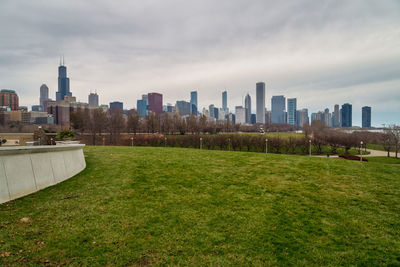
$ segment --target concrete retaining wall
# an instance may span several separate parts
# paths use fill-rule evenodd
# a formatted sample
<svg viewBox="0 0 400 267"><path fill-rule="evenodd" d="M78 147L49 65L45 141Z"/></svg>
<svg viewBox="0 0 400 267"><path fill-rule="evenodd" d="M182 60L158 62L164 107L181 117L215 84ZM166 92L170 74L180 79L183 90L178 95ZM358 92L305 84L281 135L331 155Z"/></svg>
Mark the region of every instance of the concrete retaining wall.
<svg viewBox="0 0 400 267"><path fill-rule="evenodd" d="M83 153L83 149L84 145L78 144L73 145L44 146L4 147L0 147L0 204L29 194L58 183L70 178L85 169L86 165Z"/></svg>

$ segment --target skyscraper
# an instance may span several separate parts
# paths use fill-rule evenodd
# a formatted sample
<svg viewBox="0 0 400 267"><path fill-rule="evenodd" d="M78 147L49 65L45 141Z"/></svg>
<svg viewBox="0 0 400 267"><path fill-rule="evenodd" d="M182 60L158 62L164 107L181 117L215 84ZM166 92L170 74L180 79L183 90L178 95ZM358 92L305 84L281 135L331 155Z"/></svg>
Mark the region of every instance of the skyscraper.
<svg viewBox="0 0 400 267"><path fill-rule="evenodd" d="M362 128L371 128L371 107L367 106L363 106L365 107L362 107Z"/></svg>
<svg viewBox="0 0 400 267"><path fill-rule="evenodd" d="M236 106L235 109L235 123L238 124L242 124L246 123L246 112L247 110L241 106Z"/></svg>
<svg viewBox="0 0 400 267"><path fill-rule="evenodd" d="M191 114L191 104L189 102L183 101L176 101L176 105L175 106L178 112L181 116L185 116Z"/></svg>
<svg viewBox="0 0 400 267"><path fill-rule="evenodd" d="M265 83L263 82L258 82L256 85L256 122L259 123L265 123Z"/></svg>
<svg viewBox="0 0 400 267"><path fill-rule="evenodd" d="M137 100L137 110L139 114L140 119L141 118L145 118L147 115L147 101L144 99L141 99Z"/></svg>
<svg viewBox="0 0 400 267"><path fill-rule="evenodd" d="M211 118L215 118L215 114L214 111L215 109L214 104L210 104L212 105L209 105L209 117Z"/></svg>
<svg viewBox="0 0 400 267"><path fill-rule="evenodd" d="M287 113L288 119L287 117L288 124L292 125L296 125L297 119L297 111L296 113L297 107L297 99L295 98L288 98L287 101L287 106L288 108Z"/></svg>
<svg viewBox="0 0 400 267"><path fill-rule="evenodd" d="M197 117L198 111L198 98L197 91L192 91L190 94L190 113L196 115Z"/></svg>
<svg viewBox="0 0 400 267"><path fill-rule="evenodd" d="M219 109L216 107L214 107L214 118L217 120L219 120Z"/></svg>
<svg viewBox="0 0 400 267"><path fill-rule="evenodd" d="M309 123L308 109L304 109L306 108L299 110L298 113L298 126L303 127L305 123L307 126Z"/></svg>
<svg viewBox="0 0 400 267"><path fill-rule="evenodd" d="M69 79L67 76L67 69L65 65L64 67L64 60L62 60L58 69L59 76L58 77L58 92L56 92L56 101L64 100L64 97L67 96L72 96L72 94L70 91L70 86Z"/></svg>
<svg viewBox="0 0 400 267"><path fill-rule="evenodd" d="M249 124L251 124L251 98L249 94L247 94L245 98L245 102L246 116L245 122Z"/></svg>
<svg viewBox="0 0 400 267"><path fill-rule="evenodd" d="M162 113L163 98L162 94L156 93L149 93L148 96L148 111L151 111L158 115Z"/></svg>
<svg viewBox="0 0 400 267"><path fill-rule="evenodd" d="M332 116L330 112L329 113L329 108L327 108L324 110L324 114L323 119L325 123L326 126L328 127L332 127Z"/></svg>
<svg viewBox="0 0 400 267"><path fill-rule="evenodd" d="M348 103L346 103L342 105L341 120L342 127L352 127L352 105Z"/></svg>
<svg viewBox="0 0 400 267"><path fill-rule="evenodd" d="M286 109L285 101L285 97L282 95L278 96L273 96L271 99L271 112L272 110L271 119L271 123L274 123L281 124L285 123L285 107Z"/></svg>
<svg viewBox="0 0 400 267"><path fill-rule="evenodd" d="M335 104L334 108L333 119L333 125L331 126L336 127L340 127L340 109L338 104Z"/></svg>
<svg viewBox="0 0 400 267"><path fill-rule="evenodd" d="M222 108L227 112L228 112L227 103L227 91L223 91L222 94Z"/></svg>
<svg viewBox="0 0 400 267"><path fill-rule="evenodd" d="M39 104L42 108L43 111L44 109L44 101L48 100L49 99L48 95L49 97L49 90L46 84L42 84L40 88L40 95Z"/></svg>
<svg viewBox="0 0 400 267"><path fill-rule="evenodd" d="M98 107L99 105L99 98L97 93L90 93L88 97L88 102L90 107L91 106Z"/></svg>

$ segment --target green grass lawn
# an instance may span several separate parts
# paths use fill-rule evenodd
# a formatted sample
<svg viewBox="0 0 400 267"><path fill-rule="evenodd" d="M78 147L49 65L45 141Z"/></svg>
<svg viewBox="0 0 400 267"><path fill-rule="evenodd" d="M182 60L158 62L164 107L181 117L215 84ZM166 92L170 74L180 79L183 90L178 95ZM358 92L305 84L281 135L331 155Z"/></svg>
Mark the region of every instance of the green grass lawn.
<svg viewBox="0 0 400 267"><path fill-rule="evenodd" d="M388 157L369 157L367 158L369 162L384 164L400 164L400 158Z"/></svg>
<svg viewBox="0 0 400 267"><path fill-rule="evenodd" d="M129 265L286 265L400 265L400 166L395 164L384 164L309 157L239 152L198 150L192 149L140 147L85 147L87 168L75 177L60 184L23 198L0 206L0 266L15 265ZM21 218L29 218L29 222L21 222Z"/></svg>
<svg viewBox="0 0 400 267"><path fill-rule="evenodd" d="M368 144L366 145L368 149L378 150L382 151L386 151L382 145L378 144ZM395 152L395 148L393 146L390 150L391 152Z"/></svg>

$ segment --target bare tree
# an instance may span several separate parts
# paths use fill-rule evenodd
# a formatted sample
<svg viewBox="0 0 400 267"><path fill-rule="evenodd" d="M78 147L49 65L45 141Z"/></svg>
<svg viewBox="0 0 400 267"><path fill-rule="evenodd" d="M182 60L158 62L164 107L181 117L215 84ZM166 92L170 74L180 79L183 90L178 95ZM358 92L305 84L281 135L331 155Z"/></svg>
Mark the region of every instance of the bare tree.
<svg viewBox="0 0 400 267"><path fill-rule="evenodd" d="M78 109L78 110L71 113L70 116L71 125L74 129L80 131L82 134L88 126L89 119L88 121L89 112L84 112L86 111L82 109Z"/></svg>
<svg viewBox="0 0 400 267"><path fill-rule="evenodd" d="M149 114L146 121L147 131L150 133L155 133L157 131L159 123L158 124L157 115L153 112L149 111Z"/></svg>
<svg viewBox="0 0 400 267"><path fill-rule="evenodd" d="M127 122L127 129L129 133L133 132L136 135L137 132L139 127L139 115L137 111L136 110L132 110L128 115Z"/></svg>
<svg viewBox="0 0 400 267"><path fill-rule="evenodd" d="M200 132L199 131L199 125L197 117L195 115L191 114L188 119L188 126L187 124L188 131L192 133L192 134Z"/></svg>
<svg viewBox="0 0 400 267"><path fill-rule="evenodd" d="M118 109L116 109L111 112L110 111L110 116L108 122L108 126L110 137L110 143L115 144L117 144L119 140L120 134L125 128L125 119L124 121L122 110Z"/></svg>
<svg viewBox="0 0 400 267"><path fill-rule="evenodd" d="M173 125L172 124L172 119L169 113L165 112L167 113L162 114L160 120L160 129L162 133L167 134L171 133Z"/></svg>
<svg viewBox="0 0 400 267"><path fill-rule="evenodd" d="M395 150L395 156L397 159L400 143L400 126L393 124L392 125L388 125L385 129L385 133L391 137L388 138ZM388 155L390 156L390 154L388 151Z"/></svg>
<svg viewBox="0 0 400 267"><path fill-rule="evenodd" d="M199 131L203 132L203 134L206 130L207 126L207 117L204 115L202 115L199 120Z"/></svg>
<svg viewBox="0 0 400 267"><path fill-rule="evenodd" d="M106 113L100 108L99 108L92 111L88 125L89 131L91 133L92 139L92 144L96 146L96 137L97 133L100 136L103 130L107 127L108 123L108 118Z"/></svg>

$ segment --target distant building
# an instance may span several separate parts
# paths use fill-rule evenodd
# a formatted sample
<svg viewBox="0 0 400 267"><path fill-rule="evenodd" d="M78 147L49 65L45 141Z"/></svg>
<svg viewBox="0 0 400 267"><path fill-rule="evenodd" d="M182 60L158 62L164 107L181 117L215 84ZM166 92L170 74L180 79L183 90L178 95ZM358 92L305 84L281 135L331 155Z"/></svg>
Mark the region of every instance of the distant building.
<svg viewBox="0 0 400 267"><path fill-rule="evenodd" d="M61 101L57 102L53 101L54 102L49 102L47 108L47 112L53 116L55 124L60 125L64 127L69 127L70 125L70 112L71 112L70 108L70 103L69 103L65 101Z"/></svg>
<svg viewBox="0 0 400 267"><path fill-rule="evenodd" d="M110 102L109 107L110 105L110 110L113 111L118 110L116 109L121 109L119 110L123 111L123 102L115 101L114 102Z"/></svg>
<svg viewBox="0 0 400 267"><path fill-rule="evenodd" d="M342 105L342 109L341 116L342 127L352 127L352 105L348 103L346 103Z"/></svg>
<svg viewBox="0 0 400 267"><path fill-rule="evenodd" d="M362 107L362 128L371 128L371 107L367 106L363 106L365 107Z"/></svg>
<svg viewBox="0 0 400 267"><path fill-rule="evenodd" d="M167 110L166 111L170 113L173 113L174 111L174 107L171 105L173 104L167 103Z"/></svg>
<svg viewBox="0 0 400 267"><path fill-rule="evenodd" d="M255 124L256 122L256 114L253 114L252 112L251 117L251 124Z"/></svg>
<svg viewBox="0 0 400 267"><path fill-rule="evenodd" d="M197 91L192 91L190 94L190 113L196 115L197 117L198 113L198 98Z"/></svg>
<svg viewBox="0 0 400 267"><path fill-rule="evenodd" d="M309 123L308 109L304 109L306 108L299 110L298 113L298 126L302 127L306 124L307 126Z"/></svg>
<svg viewBox="0 0 400 267"><path fill-rule="evenodd" d="M31 110L35 112L39 112L43 111L43 106L41 105L32 105Z"/></svg>
<svg viewBox="0 0 400 267"><path fill-rule="evenodd" d="M211 118L215 118L215 113L214 112L215 108L213 104L212 104L210 105L209 106L209 117Z"/></svg>
<svg viewBox="0 0 400 267"><path fill-rule="evenodd" d="M333 117L332 115L333 119L332 127L339 127L341 126L340 121L340 109L338 104L335 104L334 108Z"/></svg>
<svg viewBox="0 0 400 267"><path fill-rule="evenodd" d="M45 110L44 107L45 109L44 105L44 101L48 100L49 98L49 89L46 84L42 84L40 88L40 93L39 104L42 108L42 110Z"/></svg>
<svg viewBox="0 0 400 267"><path fill-rule="evenodd" d="M182 116L190 115L191 113L191 106L190 102L184 101L177 101L175 106L179 114Z"/></svg>
<svg viewBox="0 0 400 267"><path fill-rule="evenodd" d="M163 98L162 94L156 93L149 93L148 96L148 111L152 111L153 112L157 115L161 114L162 112Z"/></svg>
<svg viewBox="0 0 400 267"><path fill-rule="evenodd" d="M271 124L271 120L272 112L270 111L266 111L265 114L265 123L267 124Z"/></svg>
<svg viewBox="0 0 400 267"><path fill-rule="evenodd" d="M222 109L223 109L227 112L228 112L227 101L227 91L223 91L222 94Z"/></svg>
<svg viewBox="0 0 400 267"><path fill-rule="evenodd" d="M265 83L263 82L258 82L256 85L256 122L259 123L265 123L265 99L266 95L265 90Z"/></svg>
<svg viewBox="0 0 400 267"><path fill-rule="evenodd" d="M288 106L287 114L287 118L288 124L292 125L296 125L297 119L297 112L296 114L297 106L297 99L295 98L288 98L287 101L287 108Z"/></svg>
<svg viewBox="0 0 400 267"><path fill-rule="evenodd" d="M216 107L214 107L214 117L217 121L219 118L219 109Z"/></svg>
<svg viewBox="0 0 400 267"><path fill-rule="evenodd" d="M90 93L88 97L88 103L90 106L97 107L99 106L99 97L97 93Z"/></svg>
<svg viewBox="0 0 400 267"><path fill-rule="evenodd" d="M245 102L246 116L246 123L251 124L251 98L249 94L247 94L245 98Z"/></svg>
<svg viewBox="0 0 400 267"><path fill-rule="evenodd" d="M137 100L137 110L140 118L145 118L147 115L147 101L144 99L141 99Z"/></svg>
<svg viewBox="0 0 400 267"><path fill-rule="evenodd" d="M226 111L222 108L220 108L218 112L218 116L219 120L225 120L227 119L226 116L227 115L230 113L226 113Z"/></svg>
<svg viewBox="0 0 400 267"><path fill-rule="evenodd" d="M30 123L33 124L54 124L54 119L52 115L47 114L47 112L37 112L33 111L28 113L30 113Z"/></svg>
<svg viewBox="0 0 400 267"><path fill-rule="evenodd" d="M286 123L285 120L285 97L282 95L278 95L280 96L273 96L271 99L271 113L272 111L271 118L271 123L277 124L281 124Z"/></svg>
<svg viewBox="0 0 400 267"><path fill-rule="evenodd" d="M8 107L12 110L18 110L19 108L19 98L17 94L14 90L4 89L3 88L0 92L0 106L4 107Z"/></svg>
<svg viewBox="0 0 400 267"><path fill-rule="evenodd" d="M236 106L235 109L235 119L236 119L235 123L238 124L245 124L246 122L246 109L241 106Z"/></svg>
<svg viewBox="0 0 400 267"><path fill-rule="evenodd" d="M331 113L330 113L328 108L326 108L324 112L323 121L324 121L326 126L328 127L332 127L332 117Z"/></svg>
<svg viewBox="0 0 400 267"><path fill-rule="evenodd" d="M99 107L102 109L103 109L104 112L107 112L109 108L109 106L105 104L101 104Z"/></svg>
<svg viewBox="0 0 400 267"><path fill-rule="evenodd" d="M65 65L64 67L64 63L62 60L58 69L59 76L58 77L58 92L56 92L56 101L64 100L65 96L72 96L72 94L70 91L70 82L68 77L67 76L67 69Z"/></svg>

